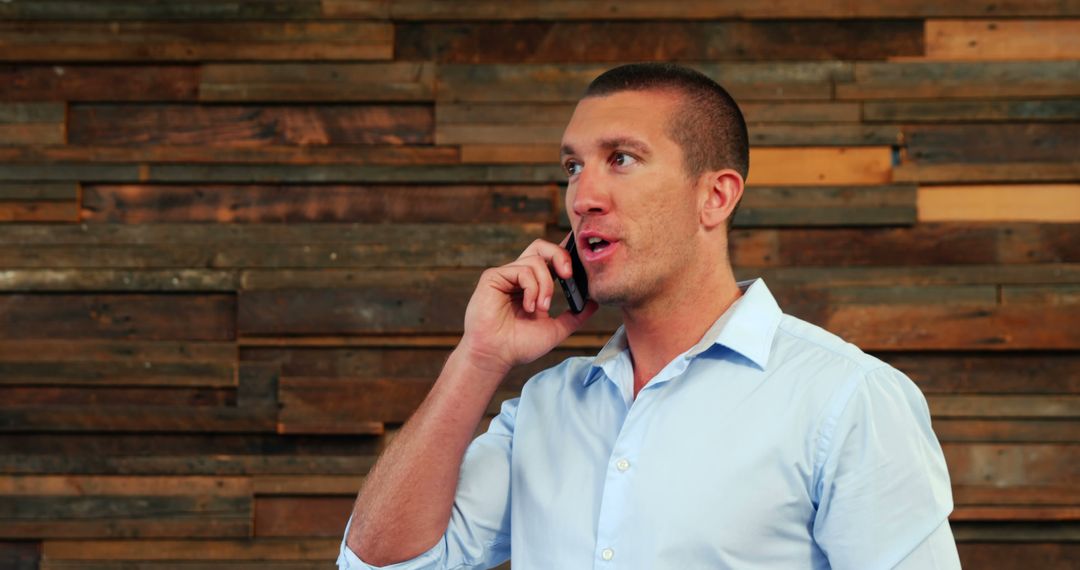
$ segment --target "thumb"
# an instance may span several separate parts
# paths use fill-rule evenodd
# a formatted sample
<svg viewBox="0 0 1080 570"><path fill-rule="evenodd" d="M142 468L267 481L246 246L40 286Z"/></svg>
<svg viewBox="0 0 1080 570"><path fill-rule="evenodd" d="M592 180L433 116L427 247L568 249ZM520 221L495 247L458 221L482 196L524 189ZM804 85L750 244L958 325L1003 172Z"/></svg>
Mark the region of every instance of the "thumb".
<svg viewBox="0 0 1080 570"><path fill-rule="evenodd" d="M598 310L599 306L594 300L588 300L585 306L581 312L576 314L569 310L565 311L554 320L561 342L577 330Z"/></svg>

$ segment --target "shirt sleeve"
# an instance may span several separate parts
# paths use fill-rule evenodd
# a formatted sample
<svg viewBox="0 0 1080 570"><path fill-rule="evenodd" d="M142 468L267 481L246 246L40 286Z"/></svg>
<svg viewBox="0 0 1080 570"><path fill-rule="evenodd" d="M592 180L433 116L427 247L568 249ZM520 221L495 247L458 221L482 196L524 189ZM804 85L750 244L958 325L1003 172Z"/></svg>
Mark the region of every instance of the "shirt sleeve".
<svg viewBox="0 0 1080 570"><path fill-rule="evenodd" d="M382 567L373 566L362 561L346 544L351 518L347 524L337 563L340 570L417 570L490 568L505 562L510 557L510 505L511 449L518 402L516 398L502 403L500 414L493 419L488 430L469 445L463 458L458 485L447 531L432 548L413 559Z"/></svg>
<svg viewBox="0 0 1080 570"><path fill-rule="evenodd" d="M940 560L941 565L924 567L929 569L959 568L955 545L947 524L947 518L953 507L949 477L941 447L932 429L926 400L911 380L892 367L883 367L851 380L835 397L832 408L837 413L825 416L819 432L814 493L817 504L813 530L814 538L834 569L891 569L916 553L922 560Z"/></svg>

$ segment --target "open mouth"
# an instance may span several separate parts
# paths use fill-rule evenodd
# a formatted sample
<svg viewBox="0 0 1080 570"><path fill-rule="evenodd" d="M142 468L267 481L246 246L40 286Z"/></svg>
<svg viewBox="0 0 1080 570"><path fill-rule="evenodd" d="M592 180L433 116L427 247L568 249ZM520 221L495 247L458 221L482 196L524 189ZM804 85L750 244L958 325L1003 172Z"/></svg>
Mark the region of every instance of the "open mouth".
<svg viewBox="0 0 1080 570"><path fill-rule="evenodd" d="M590 237L586 240L587 242L587 246L592 252L597 253L601 251L610 246L609 242L598 237Z"/></svg>

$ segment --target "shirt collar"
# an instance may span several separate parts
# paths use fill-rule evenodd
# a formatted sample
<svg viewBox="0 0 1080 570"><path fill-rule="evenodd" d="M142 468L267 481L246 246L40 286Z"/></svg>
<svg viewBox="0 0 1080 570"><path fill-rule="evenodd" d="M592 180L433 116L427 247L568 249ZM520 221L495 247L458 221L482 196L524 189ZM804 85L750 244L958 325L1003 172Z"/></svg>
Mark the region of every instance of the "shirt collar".
<svg viewBox="0 0 1080 570"><path fill-rule="evenodd" d="M743 293L714 323L705 333L701 339L683 355L689 360L716 345L723 346L741 355L763 370L767 367L774 337L783 313L762 278L737 282L738 286ZM620 326L594 359L590 369L583 382L587 386L597 379L604 365L613 360L629 348L624 328Z"/></svg>

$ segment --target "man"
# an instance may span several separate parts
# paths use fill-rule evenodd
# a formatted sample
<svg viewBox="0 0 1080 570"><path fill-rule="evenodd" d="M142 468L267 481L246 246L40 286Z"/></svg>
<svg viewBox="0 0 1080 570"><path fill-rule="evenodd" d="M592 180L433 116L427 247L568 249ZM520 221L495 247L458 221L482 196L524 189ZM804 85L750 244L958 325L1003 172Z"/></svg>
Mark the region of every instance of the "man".
<svg viewBox="0 0 1080 570"><path fill-rule="evenodd" d="M782 313L762 280L736 284L727 255L728 222L742 194L748 167L747 129L736 104L722 88L701 74L666 63L617 67L594 80L577 107L563 136L562 161L569 178L567 206L593 299L582 314L547 315L555 289L550 271L569 278L572 266L564 248L537 240L513 263L484 272L466 311L464 334L425 401L393 441L367 479L347 528L338 563L342 568L488 568L512 558L513 569L641 568L646 569L749 568L800 569L959 568L947 517L952 507L947 470L921 392L901 373L817 327ZM573 358L530 379L519 398L506 402L486 433L469 444L485 408L508 369L546 354L587 320L599 303L619 307L625 324L595 358Z"/></svg>

